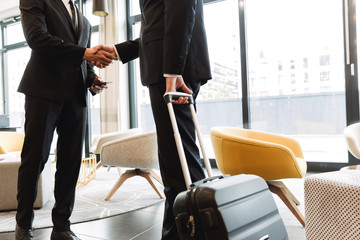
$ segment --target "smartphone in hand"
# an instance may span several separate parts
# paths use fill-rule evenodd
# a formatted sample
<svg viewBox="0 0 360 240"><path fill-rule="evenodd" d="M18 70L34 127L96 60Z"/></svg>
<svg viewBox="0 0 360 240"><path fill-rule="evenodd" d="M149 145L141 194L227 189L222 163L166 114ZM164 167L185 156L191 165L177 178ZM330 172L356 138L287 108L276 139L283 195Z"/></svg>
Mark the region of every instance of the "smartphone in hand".
<svg viewBox="0 0 360 240"><path fill-rule="evenodd" d="M105 82L107 81L103 82L100 80L102 78L98 77L94 80L93 84L99 86L107 85L108 83L112 83L110 82Z"/></svg>
<svg viewBox="0 0 360 240"><path fill-rule="evenodd" d="M97 85L101 86L102 85L106 85L112 83L112 81L104 81L106 82L101 82L98 84Z"/></svg>

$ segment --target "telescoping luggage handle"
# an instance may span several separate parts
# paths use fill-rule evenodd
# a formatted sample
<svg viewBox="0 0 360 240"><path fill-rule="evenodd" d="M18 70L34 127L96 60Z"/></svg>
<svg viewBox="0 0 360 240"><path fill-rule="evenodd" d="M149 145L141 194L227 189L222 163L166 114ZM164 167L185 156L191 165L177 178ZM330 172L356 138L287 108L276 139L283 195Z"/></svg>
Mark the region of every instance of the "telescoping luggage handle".
<svg viewBox="0 0 360 240"><path fill-rule="evenodd" d="M191 112L198 139L202 153L206 169L207 169L208 177L212 177L212 172L209 160L206 154L205 149L201 135L196 116L193 97L192 95L180 92L169 92L164 95L165 101L168 107L171 120L174 132L174 136L178 151L182 169L184 176L187 189L191 188L192 183L187 163L180 134L178 128L173 108L172 101L177 99L181 97L187 97Z"/></svg>

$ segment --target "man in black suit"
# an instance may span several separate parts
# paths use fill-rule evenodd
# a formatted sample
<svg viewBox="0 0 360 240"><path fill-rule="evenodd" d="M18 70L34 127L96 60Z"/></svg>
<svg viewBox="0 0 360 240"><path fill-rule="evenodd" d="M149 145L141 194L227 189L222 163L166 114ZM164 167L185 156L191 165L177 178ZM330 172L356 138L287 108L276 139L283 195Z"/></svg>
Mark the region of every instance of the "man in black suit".
<svg viewBox="0 0 360 240"><path fill-rule="evenodd" d="M58 135L57 148L57 157L54 192L55 204L52 212L53 230L51 236L51 240L64 239L78 239L70 229L70 223L69 219L73 209L75 194L75 190L81 162L85 131L87 90L89 87L92 94L100 93L106 85L98 85L101 81L87 61L97 61L105 67L112 61L111 54L99 50L101 46L90 48L91 25L70 0L20 0L21 21L26 40L32 51L31 56L23 75L18 91L25 94L25 138L21 156L21 165L19 169L18 184L18 205L16 217L17 224L15 231L16 239L33 239L32 224L34 216L33 206L37 193L37 185L39 177L49 156L50 147L55 129Z"/></svg>
<svg viewBox="0 0 360 240"><path fill-rule="evenodd" d="M182 91L193 94L195 100L201 85L207 82L211 76L206 37L203 19L203 0L140 0L141 16L141 29L140 38L115 45L116 50L121 61L125 63L140 56L141 83L149 88L152 109L157 131L160 169L164 184L166 197L162 239L179 239L175 223L175 219L172 207L177 194L186 189L184 178L182 173L168 111L162 95L167 92ZM188 106L179 104L174 106L178 124L183 143L192 181L196 181L205 177L200 161L199 151L196 143L195 130ZM178 103L184 103L187 99L179 99Z"/></svg>

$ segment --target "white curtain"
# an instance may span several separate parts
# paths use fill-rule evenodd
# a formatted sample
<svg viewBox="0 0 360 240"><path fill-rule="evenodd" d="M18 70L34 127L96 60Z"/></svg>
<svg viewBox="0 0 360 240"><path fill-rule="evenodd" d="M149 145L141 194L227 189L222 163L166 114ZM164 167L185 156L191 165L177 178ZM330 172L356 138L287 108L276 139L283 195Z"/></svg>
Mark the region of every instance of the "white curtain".
<svg viewBox="0 0 360 240"><path fill-rule="evenodd" d="M126 117L128 112L127 95L127 76L126 78L127 68L118 62L113 62L110 66L100 70L100 75L104 81L111 81L112 83L108 85L108 89L104 90L100 95L100 120L101 134L117 131L128 128L128 121ZM101 22L99 28L99 44L114 45L125 39L126 35L126 27L125 0L108 0L108 6L109 14L105 17L101 17Z"/></svg>

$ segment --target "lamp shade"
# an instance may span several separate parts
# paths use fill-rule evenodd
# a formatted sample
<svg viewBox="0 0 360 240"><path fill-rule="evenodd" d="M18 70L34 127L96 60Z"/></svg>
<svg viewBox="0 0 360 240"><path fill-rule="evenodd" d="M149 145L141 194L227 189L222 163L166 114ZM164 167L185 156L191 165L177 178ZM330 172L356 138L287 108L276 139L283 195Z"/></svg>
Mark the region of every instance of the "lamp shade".
<svg viewBox="0 0 360 240"><path fill-rule="evenodd" d="M104 17L108 15L108 11L107 0L93 0L93 13L94 15Z"/></svg>

